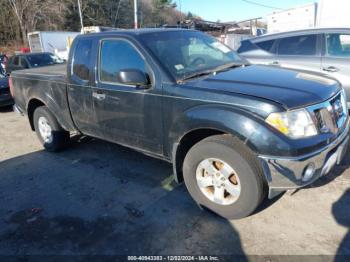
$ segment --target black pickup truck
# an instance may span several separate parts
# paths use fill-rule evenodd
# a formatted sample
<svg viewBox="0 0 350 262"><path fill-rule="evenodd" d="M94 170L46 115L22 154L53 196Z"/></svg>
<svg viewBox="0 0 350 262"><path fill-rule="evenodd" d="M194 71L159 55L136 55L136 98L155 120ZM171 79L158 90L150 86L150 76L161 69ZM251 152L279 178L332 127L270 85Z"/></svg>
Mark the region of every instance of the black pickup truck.
<svg viewBox="0 0 350 262"><path fill-rule="evenodd" d="M197 203L227 218L240 218L251 214L266 196L271 198L284 191L305 186L328 173L333 166L341 161L348 143L348 112L344 92L337 81L318 75L266 66L250 65L229 48L208 35L193 30L173 29L143 29L106 32L77 36L72 45L68 64L12 72L10 84L17 110L27 115L31 126L47 150L56 151L66 147L73 131L126 146L172 163L175 179L179 182L184 181L191 195Z"/></svg>

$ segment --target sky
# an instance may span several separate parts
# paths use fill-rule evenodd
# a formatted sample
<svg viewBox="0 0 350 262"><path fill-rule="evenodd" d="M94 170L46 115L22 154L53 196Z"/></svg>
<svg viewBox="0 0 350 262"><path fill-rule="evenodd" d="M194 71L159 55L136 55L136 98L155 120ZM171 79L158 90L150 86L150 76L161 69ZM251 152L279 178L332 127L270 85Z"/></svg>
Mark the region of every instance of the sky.
<svg viewBox="0 0 350 262"><path fill-rule="evenodd" d="M259 4L266 5L283 9L293 8L293 7L315 2L318 0L249 0L246 2L243 0L174 0L176 3L179 10L181 6L181 10L186 13L190 11L191 12L201 17L202 19L210 21L215 21L220 20L221 22L240 21L252 18L262 17L266 19L266 15L279 10L264 7L249 3L247 2L254 2Z"/></svg>

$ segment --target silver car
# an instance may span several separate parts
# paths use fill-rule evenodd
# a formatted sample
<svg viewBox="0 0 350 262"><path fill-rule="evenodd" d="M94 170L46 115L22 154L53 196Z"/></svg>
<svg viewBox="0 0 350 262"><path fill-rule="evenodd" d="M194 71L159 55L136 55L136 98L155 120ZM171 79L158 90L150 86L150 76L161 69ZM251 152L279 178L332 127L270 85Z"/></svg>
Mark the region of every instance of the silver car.
<svg viewBox="0 0 350 262"><path fill-rule="evenodd" d="M311 29L267 35L262 36L242 41L241 45L238 52L252 63L257 64L265 64L289 68L306 70L321 73L327 74L340 81L346 91L348 103L350 107L350 28L328 28L326 29Z"/></svg>

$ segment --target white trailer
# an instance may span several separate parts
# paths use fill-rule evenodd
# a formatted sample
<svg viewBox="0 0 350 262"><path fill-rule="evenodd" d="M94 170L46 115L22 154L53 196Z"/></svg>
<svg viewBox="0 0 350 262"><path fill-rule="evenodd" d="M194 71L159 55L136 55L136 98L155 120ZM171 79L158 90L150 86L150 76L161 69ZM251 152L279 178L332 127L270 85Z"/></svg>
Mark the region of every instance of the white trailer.
<svg viewBox="0 0 350 262"><path fill-rule="evenodd" d="M309 4L300 6L290 9L273 13L267 16L267 29L268 33L276 33L280 32L311 28L315 27L316 18L317 10L317 3L311 3Z"/></svg>
<svg viewBox="0 0 350 262"><path fill-rule="evenodd" d="M70 32L48 31L38 31L34 32L28 33L28 39L29 45L31 52L49 52L54 53L64 59L68 58L65 56L68 54L69 44L76 36L80 34L80 32Z"/></svg>

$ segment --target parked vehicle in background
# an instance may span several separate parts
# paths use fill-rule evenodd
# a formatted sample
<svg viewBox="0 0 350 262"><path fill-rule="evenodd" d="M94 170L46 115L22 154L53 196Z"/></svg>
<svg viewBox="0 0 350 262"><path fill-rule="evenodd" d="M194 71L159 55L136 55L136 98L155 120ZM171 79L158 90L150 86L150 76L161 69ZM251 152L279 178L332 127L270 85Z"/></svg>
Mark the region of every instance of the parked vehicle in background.
<svg viewBox="0 0 350 262"><path fill-rule="evenodd" d="M2 72L6 72L6 66L8 59L7 55L3 54L0 54L0 73Z"/></svg>
<svg viewBox="0 0 350 262"><path fill-rule="evenodd" d="M198 31L178 29L145 29L141 30L129 30L80 35L74 39L67 66L62 65L17 71L11 75L11 89L16 102L16 108L27 115L32 128L45 148L50 151L60 150L68 144L71 131L121 144L172 163L176 181L184 181L191 195L197 203L210 209L226 218L240 218L251 214L261 202L267 192L270 198L286 190L304 187L324 175L343 158L348 141L349 122L344 92L338 82L332 79L302 72L264 66L250 65L229 48L214 38Z"/></svg>
<svg viewBox="0 0 350 262"><path fill-rule="evenodd" d="M350 29L312 29L288 32L269 35L253 38L242 41L241 45L237 52L254 64L264 64L296 69L306 70L329 75L339 81L345 89L348 101L348 106L350 103Z"/></svg>
<svg viewBox="0 0 350 262"><path fill-rule="evenodd" d="M64 63L64 61L53 54L51 53L24 53L26 54L21 54L12 56L8 61L7 66L7 71L5 71L9 74L13 72L13 71L32 68L47 66L52 65L60 64Z"/></svg>
<svg viewBox="0 0 350 262"><path fill-rule="evenodd" d="M9 86L9 79L5 72L0 69L0 107L6 106L13 105L14 101L10 93Z"/></svg>

